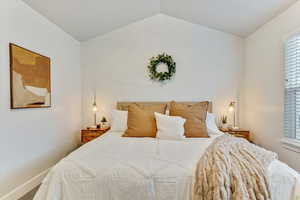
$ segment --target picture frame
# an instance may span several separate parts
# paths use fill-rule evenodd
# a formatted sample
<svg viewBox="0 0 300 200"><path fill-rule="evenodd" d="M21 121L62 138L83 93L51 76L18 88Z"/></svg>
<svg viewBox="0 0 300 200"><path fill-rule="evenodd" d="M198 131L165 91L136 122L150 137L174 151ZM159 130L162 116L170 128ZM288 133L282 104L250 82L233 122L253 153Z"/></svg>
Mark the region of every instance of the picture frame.
<svg viewBox="0 0 300 200"><path fill-rule="evenodd" d="M11 109L39 108L47 108L51 107L51 59L48 57L27 49L12 43L9 44L10 66L10 105Z"/></svg>

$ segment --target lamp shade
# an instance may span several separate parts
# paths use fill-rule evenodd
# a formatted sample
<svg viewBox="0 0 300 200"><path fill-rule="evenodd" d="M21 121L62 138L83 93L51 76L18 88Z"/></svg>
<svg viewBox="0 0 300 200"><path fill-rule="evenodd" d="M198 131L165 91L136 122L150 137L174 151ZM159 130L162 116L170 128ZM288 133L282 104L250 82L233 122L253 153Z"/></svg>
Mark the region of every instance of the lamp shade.
<svg viewBox="0 0 300 200"><path fill-rule="evenodd" d="M98 109L95 101L93 104L93 110L95 113Z"/></svg>
<svg viewBox="0 0 300 200"><path fill-rule="evenodd" d="M234 106L235 102L230 102L228 110L231 112L235 111L234 110Z"/></svg>

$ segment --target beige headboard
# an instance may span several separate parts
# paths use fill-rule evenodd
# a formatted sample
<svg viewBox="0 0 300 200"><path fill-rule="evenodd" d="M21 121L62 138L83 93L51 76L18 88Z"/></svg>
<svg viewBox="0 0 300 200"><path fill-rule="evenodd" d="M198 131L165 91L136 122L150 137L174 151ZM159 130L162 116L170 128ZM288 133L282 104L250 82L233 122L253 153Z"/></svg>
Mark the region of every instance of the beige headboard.
<svg viewBox="0 0 300 200"><path fill-rule="evenodd" d="M128 106L133 103L136 103L144 105L151 105L160 104L164 104L164 103L168 105L168 109L169 107L170 102L117 102L117 109L120 110L128 110ZM187 105L192 105L197 103L199 102L178 102L180 103L189 104ZM209 105L208 112L212 113L212 102L209 102Z"/></svg>

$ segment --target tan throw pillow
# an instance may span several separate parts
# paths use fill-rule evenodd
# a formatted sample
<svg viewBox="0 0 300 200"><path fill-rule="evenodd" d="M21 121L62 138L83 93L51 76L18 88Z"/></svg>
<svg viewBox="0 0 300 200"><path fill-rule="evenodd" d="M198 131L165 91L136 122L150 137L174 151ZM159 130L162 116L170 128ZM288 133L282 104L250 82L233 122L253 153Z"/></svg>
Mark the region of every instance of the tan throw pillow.
<svg viewBox="0 0 300 200"><path fill-rule="evenodd" d="M166 110L167 106L166 104L146 105L132 104L128 106L128 119L127 124L128 128L124 134L123 133L123 137L156 137L157 128L154 113L156 112L164 114Z"/></svg>
<svg viewBox="0 0 300 200"><path fill-rule="evenodd" d="M207 131L206 122L206 118L209 102L205 101L206 102L201 102L191 105L181 103L177 103L173 101L172 101L170 105L170 116L179 116L186 119L185 126L184 124L185 132L185 136L188 137L209 137Z"/></svg>

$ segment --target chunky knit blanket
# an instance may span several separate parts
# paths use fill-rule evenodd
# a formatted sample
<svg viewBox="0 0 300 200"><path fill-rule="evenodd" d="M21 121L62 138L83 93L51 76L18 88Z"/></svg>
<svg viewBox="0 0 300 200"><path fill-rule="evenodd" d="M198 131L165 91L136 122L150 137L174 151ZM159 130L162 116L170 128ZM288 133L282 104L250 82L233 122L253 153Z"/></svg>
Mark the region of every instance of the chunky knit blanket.
<svg viewBox="0 0 300 200"><path fill-rule="evenodd" d="M271 196L269 186L267 174L266 175L267 168L272 161L277 158L277 154L266 150L248 142L248 141L228 135L224 135L219 137L210 145L205 153L198 162L195 173L195 178L193 188L193 200L271 200Z"/></svg>

